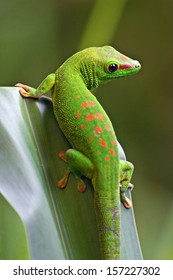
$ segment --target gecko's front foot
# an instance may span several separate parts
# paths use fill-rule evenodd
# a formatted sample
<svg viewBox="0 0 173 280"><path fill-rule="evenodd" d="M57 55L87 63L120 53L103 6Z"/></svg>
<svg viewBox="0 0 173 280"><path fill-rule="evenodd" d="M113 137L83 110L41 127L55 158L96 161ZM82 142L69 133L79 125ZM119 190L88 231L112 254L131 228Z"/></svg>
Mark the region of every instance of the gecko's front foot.
<svg viewBox="0 0 173 280"><path fill-rule="evenodd" d="M20 88L19 90L20 94L24 97L29 97L37 99L42 95L38 93L36 89L33 88L23 84L19 83L18 82L15 86Z"/></svg>
<svg viewBox="0 0 173 280"><path fill-rule="evenodd" d="M18 83L14 86L21 88L23 88L19 90L20 94L25 97L29 97L30 96L29 91L30 93L30 87L26 85L19 83Z"/></svg>

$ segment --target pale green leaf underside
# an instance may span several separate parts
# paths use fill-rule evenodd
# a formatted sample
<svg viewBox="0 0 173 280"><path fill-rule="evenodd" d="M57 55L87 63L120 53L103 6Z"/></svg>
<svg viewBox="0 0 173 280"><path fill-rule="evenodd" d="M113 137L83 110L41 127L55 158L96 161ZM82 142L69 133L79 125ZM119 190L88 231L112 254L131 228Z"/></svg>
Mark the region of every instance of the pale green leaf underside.
<svg viewBox="0 0 173 280"><path fill-rule="evenodd" d="M43 97L38 100L28 99L24 99L20 96L17 88L4 88L0 88L0 190L2 194L0 198L0 259L15 259L19 258L44 259L100 259L98 239L95 215L93 204L93 190L89 181L87 181L88 188L86 192L81 194L77 191L75 179L71 176L69 181L68 186L65 190L59 190L56 186L57 181L64 173L65 169L65 165L57 156L59 151L68 148L69 144L61 132L53 114L52 103L49 98ZM122 236L121 259L142 259L133 213L133 210L126 210L122 205ZM16 252L16 246L18 249L18 255ZM8 234L11 229L12 235ZM13 243L13 247L8 245ZM20 241L18 236L21 236Z"/></svg>

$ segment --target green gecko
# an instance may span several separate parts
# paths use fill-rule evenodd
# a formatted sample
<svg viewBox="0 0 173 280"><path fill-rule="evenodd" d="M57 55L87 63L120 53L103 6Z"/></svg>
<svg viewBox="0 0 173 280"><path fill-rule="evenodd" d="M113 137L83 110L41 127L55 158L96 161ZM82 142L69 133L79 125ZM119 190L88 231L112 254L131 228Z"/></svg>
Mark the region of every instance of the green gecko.
<svg viewBox="0 0 173 280"><path fill-rule="evenodd" d="M131 208L131 201L126 197L125 192L128 188L132 186L130 182L133 171L133 164L124 160L120 160L119 155L119 145L111 122L108 116L94 95L89 91L100 85L116 78L128 76L139 71L141 67L139 62L131 59L117 51L112 46L105 46L103 47L91 47L83 50L75 54L68 59L53 73L46 77L37 89L19 83L15 85L20 87L20 94L25 97L38 98L50 90L52 91L52 98L54 113L57 120L62 131L71 144L73 148L59 153L59 157L68 164L68 170L64 177L58 181L58 187L63 188L66 186L70 172L74 174L78 181L78 190L82 192L87 188L81 177L83 175L91 180L94 190L94 200L95 210L98 228L102 259L120 259L120 199L126 208Z"/></svg>

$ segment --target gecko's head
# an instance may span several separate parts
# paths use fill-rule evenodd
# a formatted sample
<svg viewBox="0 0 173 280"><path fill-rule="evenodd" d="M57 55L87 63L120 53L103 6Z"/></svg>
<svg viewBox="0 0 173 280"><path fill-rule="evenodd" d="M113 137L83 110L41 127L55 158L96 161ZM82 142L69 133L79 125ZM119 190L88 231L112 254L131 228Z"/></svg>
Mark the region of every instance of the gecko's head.
<svg viewBox="0 0 173 280"><path fill-rule="evenodd" d="M81 72L88 85L89 88L95 87L100 84L105 83L113 79L121 77L125 77L138 72L142 68L139 62L128 57L115 50L112 46L105 46L103 47L96 47L85 49L83 52L83 58L81 62Z"/></svg>

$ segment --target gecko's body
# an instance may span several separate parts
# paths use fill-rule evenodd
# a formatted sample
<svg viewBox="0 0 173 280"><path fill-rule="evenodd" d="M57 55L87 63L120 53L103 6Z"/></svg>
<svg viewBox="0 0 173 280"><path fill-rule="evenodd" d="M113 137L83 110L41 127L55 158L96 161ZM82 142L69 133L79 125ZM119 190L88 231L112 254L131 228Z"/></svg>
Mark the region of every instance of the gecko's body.
<svg viewBox="0 0 173 280"><path fill-rule="evenodd" d="M138 71L141 68L139 63L121 54L111 47L107 46L100 48L88 48L70 57L55 73L48 76L36 90L21 84L16 84L24 89L19 92L24 96L37 98L46 92L50 89L52 90L52 99L55 116L63 132L71 144L73 148L65 152L60 153L61 158L68 163L69 169L66 175L58 182L58 186L62 188L66 186L69 172L73 172L78 178L78 188L81 192L85 189L85 185L81 179L82 174L91 179L94 189L94 200L102 255L103 259L120 259L120 183L121 185L121 200L127 208L131 206L129 201L125 195L125 191L129 186L133 168L131 164L125 161L120 161L117 141L111 121L102 107L90 90L95 87L112 79L129 75Z"/></svg>

